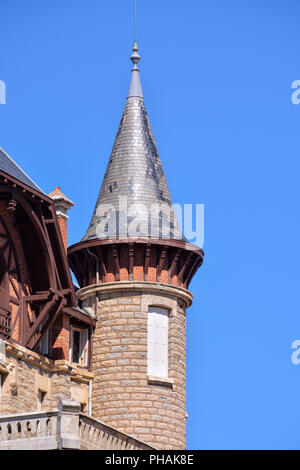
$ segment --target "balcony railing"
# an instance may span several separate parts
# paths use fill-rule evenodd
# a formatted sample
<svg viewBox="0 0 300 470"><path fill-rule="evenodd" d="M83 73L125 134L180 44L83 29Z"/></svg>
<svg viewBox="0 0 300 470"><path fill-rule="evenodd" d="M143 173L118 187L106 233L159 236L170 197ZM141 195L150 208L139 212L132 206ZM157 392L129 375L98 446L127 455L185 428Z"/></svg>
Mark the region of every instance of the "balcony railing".
<svg viewBox="0 0 300 470"><path fill-rule="evenodd" d="M81 414L79 424L80 429L79 433L80 435L81 449L96 450L150 450L154 448L141 441L139 441L132 437L122 433L108 426L103 423L88 416Z"/></svg>
<svg viewBox="0 0 300 470"><path fill-rule="evenodd" d="M37 412L0 416L0 450L42 450L65 449L98 450L150 450L154 448L151 446L108 426L101 422L79 412L80 406L73 402L65 401L59 403L59 408L51 412Z"/></svg>
<svg viewBox="0 0 300 470"><path fill-rule="evenodd" d="M0 417L0 449L13 450L22 450L26 449L35 450L49 450L57 448L57 427L58 409L53 412L38 412L14 415L15 414Z"/></svg>

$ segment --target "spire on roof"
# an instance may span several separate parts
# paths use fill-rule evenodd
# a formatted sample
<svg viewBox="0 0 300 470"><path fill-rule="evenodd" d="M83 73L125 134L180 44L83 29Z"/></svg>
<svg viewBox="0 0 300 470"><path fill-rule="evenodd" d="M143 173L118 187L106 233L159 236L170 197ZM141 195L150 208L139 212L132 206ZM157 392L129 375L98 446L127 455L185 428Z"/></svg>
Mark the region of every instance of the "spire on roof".
<svg viewBox="0 0 300 470"><path fill-rule="evenodd" d="M135 96L143 98L143 94L140 80L140 76L138 67L138 63L141 57L138 53L138 47L136 39L136 0L134 2L134 35L133 52L130 58L134 66L132 70L132 72L129 90L128 97L132 97Z"/></svg>
<svg viewBox="0 0 300 470"><path fill-rule="evenodd" d="M183 239L182 234L177 222L164 173L147 113L145 108L138 65L140 59L135 32L134 37L133 52L130 58L133 63L133 67L128 95L125 107L111 154L91 221L83 240L102 238L142 237ZM154 215L154 207L160 206L158 211ZM134 31L136 31L136 11ZM127 206L125 210L122 204ZM114 208L112 213L110 207Z"/></svg>

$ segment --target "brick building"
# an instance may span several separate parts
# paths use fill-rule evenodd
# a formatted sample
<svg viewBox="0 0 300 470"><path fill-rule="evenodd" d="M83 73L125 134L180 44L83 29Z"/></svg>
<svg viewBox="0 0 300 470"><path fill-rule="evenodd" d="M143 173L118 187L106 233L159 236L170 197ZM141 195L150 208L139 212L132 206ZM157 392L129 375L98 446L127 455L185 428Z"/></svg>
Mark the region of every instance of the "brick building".
<svg viewBox="0 0 300 470"><path fill-rule="evenodd" d="M133 65L128 97L91 221L83 239L67 249L67 213L74 203L57 188L47 196L4 151L0 150L0 420L0 448L151 449L185 449L185 313L192 301L192 295L187 286L204 259L202 250L186 241L182 234L174 212L168 188L144 103L138 65L140 57L135 41L131 58ZM76 277L80 288L73 285L70 268Z"/></svg>

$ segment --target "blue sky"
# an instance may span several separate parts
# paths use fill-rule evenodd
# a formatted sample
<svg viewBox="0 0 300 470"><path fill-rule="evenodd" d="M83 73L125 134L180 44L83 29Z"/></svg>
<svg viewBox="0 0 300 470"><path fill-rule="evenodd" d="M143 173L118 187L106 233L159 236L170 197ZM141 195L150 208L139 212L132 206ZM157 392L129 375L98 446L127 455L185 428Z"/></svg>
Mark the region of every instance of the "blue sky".
<svg viewBox="0 0 300 470"><path fill-rule="evenodd" d="M205 203L205 262L190 285L195 300L187 315L187 444L189 449L300 449L300 367L291 363L291 343L300 337L299 292L299 169L300 106L291 103L292 82L300 78L299 55L300 30L299 25L300 4L295 0L151 0L138 0L138 19L137 34L141 57L140 68L145 101L174 203ZM90 219L123 109L128 89L131 65L129 60L132 44L132 0L25 0L2 0L0 7L0 77L7 85L7 105L0 105L0 144L47 193L58 185L77 205L71 210L69 222L69 244L79 241L84 234Z"/></svg>

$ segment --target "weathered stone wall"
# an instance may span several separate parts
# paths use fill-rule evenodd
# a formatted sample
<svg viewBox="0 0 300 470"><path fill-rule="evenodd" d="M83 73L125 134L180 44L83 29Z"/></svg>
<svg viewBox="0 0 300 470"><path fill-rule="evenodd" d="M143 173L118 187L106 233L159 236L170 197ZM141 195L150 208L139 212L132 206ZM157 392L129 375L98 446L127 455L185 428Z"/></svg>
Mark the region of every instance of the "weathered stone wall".
<svg viewBox="0 0 300 470"><path fill-rule="evenodd" d="M98 317L93 344L93 369L95 376L93 383L93 416L125 433L133 436L157 448L166 449L185 449L185 422L186 418L185 395L185 302L177 296L159 292L152 283L152 288L142 292L123 292L119 290L113 293L103 294L99 290ZM147 374L147 319L149 306L159 306L169 309L169 380L151 380ZM89 308L93 306L96 297L89 297L84 302Z"/></svg>
<svg viewBox="0 0 300 470"><path fill-rule="evenodd" d="M71 399L81 404L83 412L88 410L88 397L89 381L94 375L85 369L79 367L75 364L65 360L52 361L44 357L21 346L1 341L0 373L1 381L0 410L0 414L30 412L44 410L51 410L57 407L60 400Z"/></svg>

